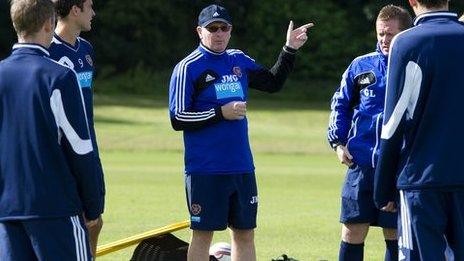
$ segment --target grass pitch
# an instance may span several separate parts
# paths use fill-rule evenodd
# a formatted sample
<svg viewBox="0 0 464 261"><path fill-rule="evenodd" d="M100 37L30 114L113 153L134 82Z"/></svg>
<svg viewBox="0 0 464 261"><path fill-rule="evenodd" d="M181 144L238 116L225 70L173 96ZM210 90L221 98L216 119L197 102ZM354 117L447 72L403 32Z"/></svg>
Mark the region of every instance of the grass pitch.
<svg viewBox="0 0 464 261"><path fill-rule="evenodd" d="M256 234L257 260L268 261L284 253L298 260L337 260L340 237L340 225L338 221L340 204L340 190L345 170L337 161L335 154L328 147L325 136L329 110L321 109L326 105L282 102L276 99L269 101L251 99L248 103L249 133L256 167L259 191L259 210ZM182 133L171 130L167 108L167 99L150 99L138 97L114 96L96 96L95 123L105 173L107 194L103 229L99 243L104 244L165 225L188 219L183 182L183 156ZM372 228L366 241L365 260L383 260L384 244L379 228ZM130 260L133 247L103 256L98 260ZM228 241L228 231L216 233L213 242ZM189 241L189 229L174 233L185 241Z"/></svg>

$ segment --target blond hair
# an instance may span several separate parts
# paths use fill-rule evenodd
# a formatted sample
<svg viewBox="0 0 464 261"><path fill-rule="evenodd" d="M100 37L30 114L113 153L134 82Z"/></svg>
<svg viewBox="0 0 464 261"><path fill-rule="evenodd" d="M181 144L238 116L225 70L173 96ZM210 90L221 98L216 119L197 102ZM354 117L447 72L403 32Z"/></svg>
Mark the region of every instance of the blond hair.
<svg viewBox="0 0 464 261"><path fill-rule="evenodd" d="M385 6L380 10L378 15L377 17L377 21L381 21L398 20L401 31L410 28L412 25L412 18L410 14L407 10L402 7L390 4Z"/></svg>
<svg viewBox="0 0 464 261"><path fill-rule="evenodd" d="M42 27L47 20L55 16L55 12L53 4L51 0L11 0L10 14L13 25L16 32L19 36L30 36L38 32Z"/></svg>

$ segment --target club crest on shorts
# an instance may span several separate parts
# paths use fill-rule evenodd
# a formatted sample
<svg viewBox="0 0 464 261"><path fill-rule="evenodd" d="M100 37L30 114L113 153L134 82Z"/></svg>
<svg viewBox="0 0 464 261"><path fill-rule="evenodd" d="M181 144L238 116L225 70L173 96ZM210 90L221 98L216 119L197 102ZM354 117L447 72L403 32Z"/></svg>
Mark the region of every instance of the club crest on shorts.
<svg viewBox="0 0 464 261"><path fill-rule="evenodd" d="M90 55L87 55L85 56L86 60L90 66L93 66L93 61Z"/></svg>
<svg viewBox="0 0 464 261"><path fill-rule="evenodd" d="M235 66L234 68L233 66L233 71L234 75L239 76L237 77L242 77L242 75L241 68L237 66Z"/></svg>
<svg viewBox="0 0 464 261"><path fill-rule="evenodd" d="M192 204L190 208L191 210L192 215L196 215L200 214L201 210L201 206L198 204Z"/></svg>

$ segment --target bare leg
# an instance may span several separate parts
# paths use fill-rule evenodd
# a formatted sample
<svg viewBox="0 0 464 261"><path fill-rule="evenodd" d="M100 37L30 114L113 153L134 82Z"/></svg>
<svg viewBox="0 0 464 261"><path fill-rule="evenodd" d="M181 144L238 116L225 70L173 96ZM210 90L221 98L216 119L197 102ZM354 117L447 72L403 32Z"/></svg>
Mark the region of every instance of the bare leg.
<svg viewBox="0 0 464 261"><path fill-rule="evenodd" d="M208 261L209 259L209 249L213 236L214 232L210 231L192 230L192 235L191 242L189 246L187 257L187 261Z"/></svg>
<svg viewBox="0 0 464 261"><path fill-rule="evenodd" d="M363 243L368 233L369 229L369 223L362 223L358 224L343 224L342 229L342 241L352 244L359 244Z"/></svg>
<svg viewBox="0 0 464 261"><path fill-rule="evenodd" d="M232 261L256 261L256 255L254 241L254 229L244 230L231 228L232 248Z"/></svg>

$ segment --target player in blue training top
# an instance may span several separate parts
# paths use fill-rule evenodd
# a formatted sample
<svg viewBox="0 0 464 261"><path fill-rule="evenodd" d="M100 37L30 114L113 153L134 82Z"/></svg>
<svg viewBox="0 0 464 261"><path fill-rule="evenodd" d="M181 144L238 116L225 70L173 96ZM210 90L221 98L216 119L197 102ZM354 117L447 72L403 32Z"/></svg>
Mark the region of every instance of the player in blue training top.
<svg viewBox="0 0 464 261"><path fill-rule="evenodd" d="M97 165L95 159L81 91L74 71L50 59L47 49L51 41L55 25L55 14L53 4L50 0L11 0L11 18L18 37L18 43L13 46L12 54L0 63L0 185L0 261L35 260L92 260L88 239L84 218L90 227L96 224L103 207L103 200L101 196L101 181L95 172Z"/></svg>
<svg viewBox="0 0 464 261"><path fill-rule="evenodd" d="M93 98L92 83L94 71L94 52L91 44L79 36L82 31L90 31L92 18L95 16L92 0L53 0L58 18L57 25L53 39L49 49L51 58L73 69L77 74L80 88L82 89L91 136L94 148L94 152L95 158L98 163L97 174L101 181L102 186L101 192L103 198L105 193L103 171L99 155L94 125L93 108ZM88 228L92 251L95 255L99 233L103 225L102 217L99 217L98 222L95 226Z"/></svg>
<svg viewBox="0 0 464 261"><path fill-rule="evenodd" d="M464 146L464 141L461 137L464 132L462 97L464 97L464 25L458 21L457 14L448 12L448 0L408 0L416 15L413 28L397 35L392 44L386 94L385 113L381 138L379 163L376 170L374 195L377 206L386 211L395 211L397 192L394 185L399 189L400 202L399 249L400 260L445 260L444 254L447 242L454 253L455 260L464 260L464 166L461 162L463 156L455 150Z"/></svg>
<svg viewBox="0 0 464 261"><path fill-rule="evenodd" d="M289 25L286 44L281 52L276 64L269 70L259 65L251 58L238 49L227 49L233 24L226 8L216 5L211 5L204 8L199 15L197 31L200 41L199 47L175 66L171 79L169 100L171 122L174 130L184 130L186 192L193 233L188 253L188 260L209 260L208 251L213 235L213 231L231 228L232 242L232 255L234 260L255 260L254 236L258 199L252 155L248 139L248 131L246 113L246 104L249 88L254 88L262 91L273 92L279 91L293 67L296 52L307 40L306 30L313 24L307 24L293 30L293 22Z"/></svg>
<svg viewBox="0 0 464 261"><path fill-rule="evenodd" d="M374 174L377 158L384 104L388 55L391 41L396 34L412 25L412 19L409 13L403 8L392 5L387 5L380 10L376 20L377 51L355 58L343 75L340 86L332 98L331 113L328 130L328 140L336 152L341 163L348 166L345 182L342 190L342 196L340 220L342 224L342 241L340 247L339 260L347 260L352 261L363 260L364 244L370 226L377 226L382 227L386 245L385 260L397 260L398 247L396 234L397 220L397 213L387 213L377 209L373 200L373 186Z"/></svg>

